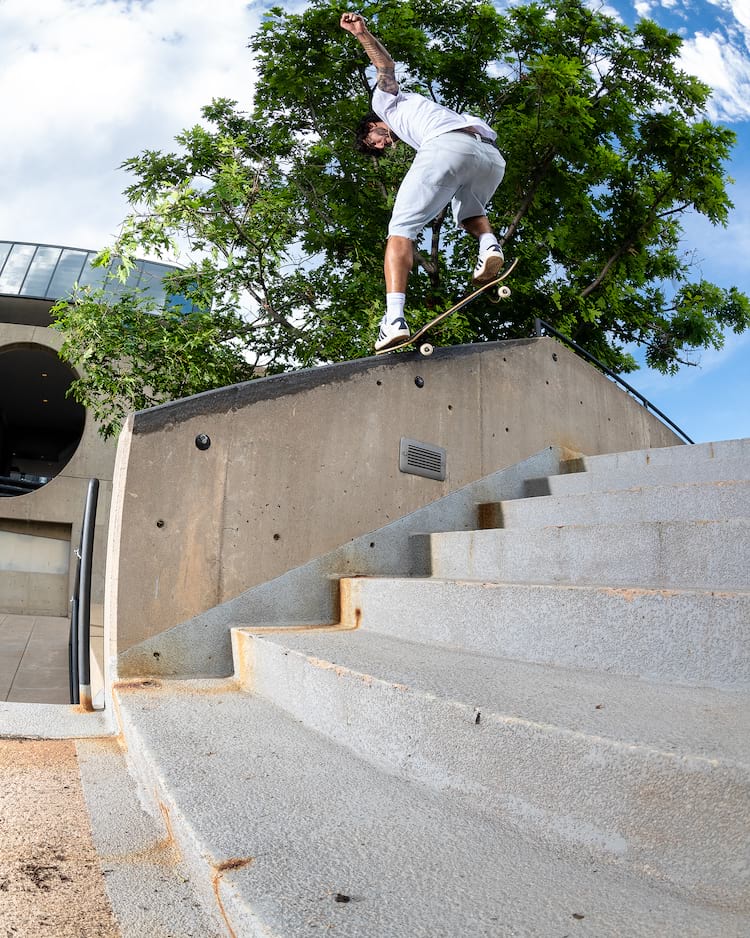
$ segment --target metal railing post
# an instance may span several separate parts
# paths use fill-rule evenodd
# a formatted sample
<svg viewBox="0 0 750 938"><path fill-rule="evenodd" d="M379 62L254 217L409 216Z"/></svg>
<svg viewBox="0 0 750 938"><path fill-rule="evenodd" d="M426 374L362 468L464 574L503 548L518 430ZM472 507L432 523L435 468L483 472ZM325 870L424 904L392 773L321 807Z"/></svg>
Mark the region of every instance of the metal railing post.
<svg viewBox="0 0 750 938"><path fill-rule="evenodd" d="M99 479L91 479L89 482L83 522L80 557L80 584L78 608L78 670L79 704L84 710L93 711L90 676L90 624L91 578L95 524L99 485Z"/></svg>
<svg viewBox="0 0 750 938"><path fill-rule="evenodd" d="M71 606L68 649L69 673L69 696L70 704L79 704L78 634L78 622L80 587L80 573L81 569L80 556L80 550L76 549L77 560L73 594L70 602Z"/></svg>

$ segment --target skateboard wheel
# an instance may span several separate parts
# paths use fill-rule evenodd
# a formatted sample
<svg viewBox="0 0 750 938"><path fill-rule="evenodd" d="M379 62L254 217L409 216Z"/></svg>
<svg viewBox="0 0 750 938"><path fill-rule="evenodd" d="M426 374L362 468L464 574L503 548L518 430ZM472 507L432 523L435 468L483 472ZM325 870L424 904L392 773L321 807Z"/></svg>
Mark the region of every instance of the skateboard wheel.
<svg viewBox="0 0 750 938"><path fill-rule="evenodd" d="M427 357L433 354L434 348L432 344L428 343L424 343L420 346L419 350L422 355Z"/></svg>
<svg viewBox="0 0 750 938"><path fill-rule="evenodd" d="M511 293L511 288L505 285L498 286L497 294L499 299L506 299L510 297Z"/></svg>

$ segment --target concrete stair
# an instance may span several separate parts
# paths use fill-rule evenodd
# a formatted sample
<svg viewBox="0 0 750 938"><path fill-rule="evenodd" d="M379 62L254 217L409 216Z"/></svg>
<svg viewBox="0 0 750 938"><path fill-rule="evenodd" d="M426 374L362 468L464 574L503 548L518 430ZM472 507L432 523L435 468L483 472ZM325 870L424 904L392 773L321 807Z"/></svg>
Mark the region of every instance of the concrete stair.
<svg viewBox="0 0 750 938"><path fill-rule="evenodd" d="M672 447L590 457L586 456L564 461L561 466L563 474L526 481L526 495L559 495L688 482L697 483L735 481L747 481L750 477L750 440L744 439L702 444L686 447Z"/></svg>
<svg viewBox="0 0 750 938"><path fill-rule="evenodd" d="M704 590L741 590L747 587L750 550L750 518L721 521L657 521L614 524L582 524L524 530L487 530L471 532L448 532L430 536L429 542L432 574L441 578L503 582L558 583L620 587L634 586L654 588L696 588Z"/></svg>
<svg viewBox="0 0 750 938"><path fill-rule="evenodd" d="M567 584L499 583L431 579L362 578L346 581L348 600L359 613L359 626L386 636L407 637L410 641L462 648L470 652L545 664L617 673L650 680L738 689L750 686L750 594L746 591L717 591L652 589L637 587L573 586Z"/></svg>
<svg viewBox="0 0 750 938"><path fill-rule="evenodd" d="M747 933L747 920L735 895L706 902L699 897L681 894L646 870L644 876L602 861L599 851L518 825L477 790L438 789L377 766L258 695L241 694L232 686L212 680L124 688L119 695L129 752L145 794L158 800L181 852L194 860L192 878L219 907L227 924L227 934L237 936L302 936L329 930L344 936L529 936L533 935L640 936L667 935L739 937ZM469 719L465 732L482 733L485 727ZM668 796L653 790L643 796L655 800Z"/></svg>
<svg viewBox="0 0 750 938"><path fill-rule="evenodd" d="M404 564L429 576L339 576L338 622L299 626L290 618L273 622L263 598L264 622L236 620L232 633L233 679L174 681L156 677L123 681L114 688L132 772L155 816L161 810L207 903L215 903L230 935L298 936L323 928L345 936L647 936L738 936L750 933L750 592L748 588L748 440L569 461L561 468L578 470L527 484L527 490L549 494L482 504L476 513L485 529L441 531L434 520L428 535L411 526L406 539L419 561Z"/></svg>

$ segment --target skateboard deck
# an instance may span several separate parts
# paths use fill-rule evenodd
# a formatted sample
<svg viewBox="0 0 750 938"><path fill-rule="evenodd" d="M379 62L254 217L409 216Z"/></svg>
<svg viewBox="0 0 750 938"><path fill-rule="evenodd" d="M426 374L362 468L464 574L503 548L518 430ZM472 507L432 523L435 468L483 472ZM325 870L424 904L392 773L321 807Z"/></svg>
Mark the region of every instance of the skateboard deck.
<svg viewBox="0 0 750 938"><path fill-rule="evenodd" d="M479 287L473 292L464 297L432 319L415 333L407 338L374 352L376 356L398 351L413 345L417 345L428 331L449 316L466 306L479 296L497 286L497 300L506 299L512 294L510 288L502 283L507 278L517 265L518 259L517 257L498 277ZM434 346L430 343L423 343L419 348L419 352L424 356L430 356L434 350Z"/></svg>

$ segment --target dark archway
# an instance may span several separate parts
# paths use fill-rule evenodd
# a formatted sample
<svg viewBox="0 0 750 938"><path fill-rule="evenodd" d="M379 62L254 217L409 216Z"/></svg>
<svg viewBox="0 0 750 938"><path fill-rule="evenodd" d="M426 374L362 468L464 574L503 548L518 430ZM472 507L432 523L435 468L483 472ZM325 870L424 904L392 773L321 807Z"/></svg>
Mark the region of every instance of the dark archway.
<svg viewBox="0 0 750 938"><path fill-rule="evenodd" d="M85 408L65 395L77 375L58 356L54 350L40 345L18 344L0 348L0 496L21 495L38 489L60 473L76 451L85 426Z"/></svg>

